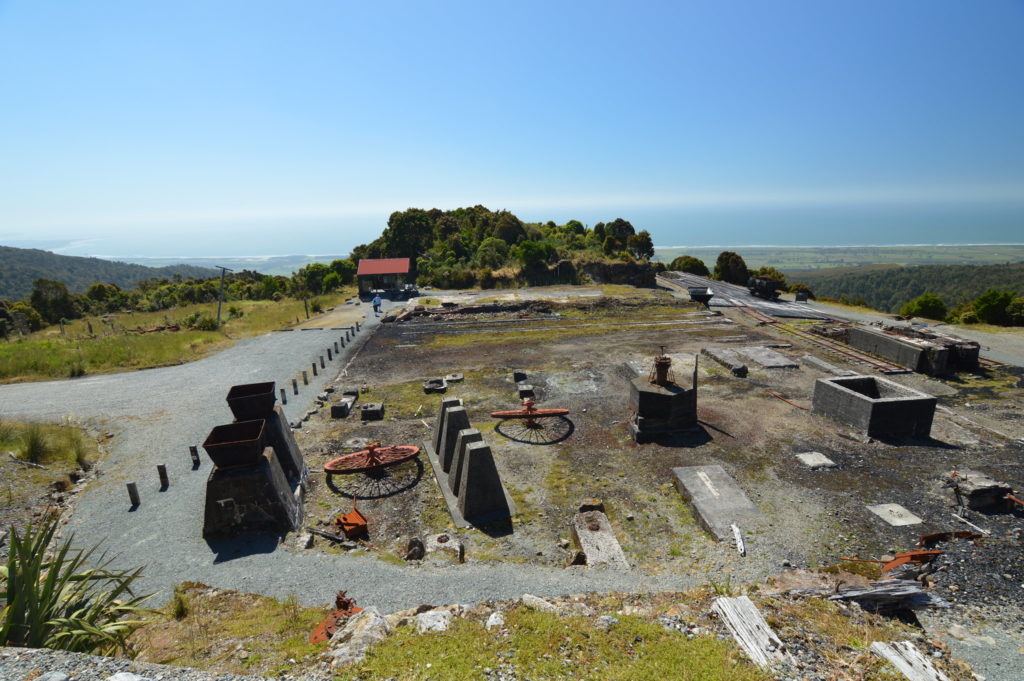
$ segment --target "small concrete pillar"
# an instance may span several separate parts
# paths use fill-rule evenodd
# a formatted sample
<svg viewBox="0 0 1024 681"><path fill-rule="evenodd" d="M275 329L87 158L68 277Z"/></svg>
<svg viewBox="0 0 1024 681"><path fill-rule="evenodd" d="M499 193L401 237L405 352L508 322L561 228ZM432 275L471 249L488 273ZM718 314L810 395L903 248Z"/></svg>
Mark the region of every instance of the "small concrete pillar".
<svg viewBox="0 0 1024 681"><path fill-rule="evenodd" d="M288 404L287 403L287 393L285 388L280 388L280 392L281 402L284 405Z"/></svg>
<svg viewBox="0 0 1024 681"><path fill-rule="evenodd" d="M139 494L136 483L131 482L126 485L132 507L136 507L140 506L140 499Z"/></svg>
<svg viewBox="0 0 1024 681"><path fill-rule="evenodd" d="M456 439L455 450L448 478L448 485L453 494L458 495L460 489L464 458L466 449L470 443L483 441L480 431L474 428L470 428L459 431Z"/></svg>
<svg viewBox="0 0 1024 681"><path fill-rule="evenodd" d="M166 490L169 486L169 480L166 465L160 463L157 467L158 476L161 484L161 490Z"/></svg>
<svg viewBox="0 0 1024 681"><path fill-rule="evenodd" d="M308 385L309 382L308 377L308 372L304 370L302 371L303 385Z"/></svg>
<svg viewBox="0 0 1024 681"><path fill-rule="evenodd" d="M345 341L348 339L345 337L339 337L341 349L345 347Z"/></svg>
<svg viewBox="0 0 1024 681"><path fill-rule="evenodd" d="M459 512L468 520L485 516L492 518L510 515L511 511L506 500L505 493L489 446L482 442L473 442L468 444L464 456L463 469L458 500Z"/></svg>
<svg viewBox="0 0 1024 681"><path fill-rule="evenodd" d="M333 361L333 357L332 350L331 348L327 348L327 357L328 361Z"/></svg>
<svg viewBox="0 0 1024 681"><path fill-rule="evenodd" d="M297 395L299 394L297 379L293 378L291 380L294 394Z"/></svg>
<svg viewBox="0 0 1024 681"><path fill-rule="evenodd" d="M320 367L321 368L326 368L324 356L320 355L319 357Z"/></svg>
<svg viewBox="0 0 1024 681"><path fill-rule="evenodd" d="M318 375L318 371L316 362L312 362L311 364L313 376L317 376Z"/></svg>
<svg viewBox="0 0 1024 681"><path fill-rule="evenodd" d="M340 352L338 342L334 342L334 351L336 354Z"/></svg>
<svg viewBox="0 0 1024 681"><path fill-rule="evenodd" d="M189 451L192 462L194 468L198 468L201 464L201 462L198 451L198 447L194 445L189 446Z"/></svg>
<svg viewBox="0 0 1024 681"><path fill-rule="evenodd" d="M447 409L441 442L441 451L437 452L438 458L445 473L449 473L454 457L456 442L460 431L471 428L471 426L466 409L462 406L457 406Z"/></svg>
<svg viewBox="0 0 1024 681"><path fill-rule="evenodd" d="M443 432L445 420L445 416L447 409L458 406L462 406L462 400L454 397L448 397L442 399L432 439L432 444L435 454L441 459L441 439Z"/></svg>

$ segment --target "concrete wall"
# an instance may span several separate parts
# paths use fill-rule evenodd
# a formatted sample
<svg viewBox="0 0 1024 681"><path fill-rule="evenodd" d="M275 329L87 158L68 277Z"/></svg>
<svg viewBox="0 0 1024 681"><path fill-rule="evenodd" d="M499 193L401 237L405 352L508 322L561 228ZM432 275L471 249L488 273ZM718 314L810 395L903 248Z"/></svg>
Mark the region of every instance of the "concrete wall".
<svg viewBox="0 0 1024 681"><path fill-rule="evenodd" d="M813 412L827 416L857 428L872 437L908 437L925 438L929 437L937 399L932 396L906 387L886 379L868 376L855 376L820 379L815 384L812 406Z"/></svg>
<svg viewBox="0 0 1024 681"><path fill-rule="evenodd" d="M849 329L849 344L853 347L880 357L917 372L932 374L941 374L947 371L949 353L946 348L923 340L916 340L885 333L876 329L860 326L855 326Z"/></svg>

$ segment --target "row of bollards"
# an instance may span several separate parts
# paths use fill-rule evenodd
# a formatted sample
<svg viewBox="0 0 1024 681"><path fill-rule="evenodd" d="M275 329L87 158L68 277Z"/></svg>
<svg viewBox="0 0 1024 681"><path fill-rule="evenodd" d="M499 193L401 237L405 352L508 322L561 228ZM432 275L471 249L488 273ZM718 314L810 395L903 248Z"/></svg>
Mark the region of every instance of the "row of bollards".
<svg viewBox="0 0 1024 681"><path fill-rule="evenodd" d="M141 506L141 499L136 482L129 482L126 486L131 504L133 508ZM160 491L166 491L170 486L167 468L165 464L158 464L157 469L158 476L160 483ZM195 466L199 465L198 453L196 446L190 446L190 452Z"/></svg>
<svg viewBox="0 0 1024 681"><path fill-rule="evenodd" d="M340 356L340 350L346 347L346 342L350 341L361 328L361 324L357 321L354 326L350 326L345 332L345 336L339 336L339 340L333 342L333 353L331 347L326 348L327 361L333 361L335 355ZM141 499L138 488L137 483L129 481L126 485L132 509L138 508L141 504ZM166 491L171 486L166 465L158 464L157 470L161 491ZM197 445L189 445L189 453L193 469L197 469L202 465ZM297 377L291 379L293 395L299 395L299 390ZM286 388L280 388L280 398L283 405L287 405L287 392ZM325 355L319 355L319 369L326 369ZM309 385L308 371L302 370L303 385ZM314 376L318 376L318 369L317 362L312 362L311 366Z"/></svg>

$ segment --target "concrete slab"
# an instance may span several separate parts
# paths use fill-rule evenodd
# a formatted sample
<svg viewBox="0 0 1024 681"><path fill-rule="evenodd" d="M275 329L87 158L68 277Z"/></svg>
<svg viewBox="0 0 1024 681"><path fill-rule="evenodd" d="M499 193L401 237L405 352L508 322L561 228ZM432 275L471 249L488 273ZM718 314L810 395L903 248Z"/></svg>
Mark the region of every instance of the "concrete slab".
<svg viewBox="0 0 1024 681"><path fill-rule="evenodd" d="M813 469L820 468L828 468L835 467L836 463L819 452L809 452L805 453L799 453L795 456L807 466Z"/></svg>
<svg viewBox="0 0 1024 681"><path fill-rule="evenodd" d="M760 517L761 513L747 497L743 491L719 465L706 466L681 467L672 469L673 478L677 489L692 508L699 523L717 540L733 540L731 525L735 523L741 528Z"/></svg>
<svg viewBox="0 0 1024 681"><path fill-rule="evenodd" d="M799 368L799 364L778 352L769 348L761 346L756 346L739 349L739 353L749 361L759 365L764 368L775 369Z"/></svg>
<svg viewBox="0 0 1024 681"><path fill-rule="evenodd" d="M920 524L922 519L898 504L880 504L876 505L867 505L868 510L877 515L889 524L893 526L903 526Z"/></svg>
<svg viewBox="0 0 1024 681"><path fill-rule="evenodd" d="M733 375L739 377L743 377L747 376L748 370L747 365L740 360L740 356L735 350L723 348L703 348L701 352L716 362L730 370Z"/></svg>
<svg viewBox="0 0 1024 681"><path fill-rule="evenodd" d="M630 567L606 515L597 509L575 514L572 523L572 533L574 542L579 550L586 556L586 565L591 566L605 565L616 569L629 570Z"/></svg>

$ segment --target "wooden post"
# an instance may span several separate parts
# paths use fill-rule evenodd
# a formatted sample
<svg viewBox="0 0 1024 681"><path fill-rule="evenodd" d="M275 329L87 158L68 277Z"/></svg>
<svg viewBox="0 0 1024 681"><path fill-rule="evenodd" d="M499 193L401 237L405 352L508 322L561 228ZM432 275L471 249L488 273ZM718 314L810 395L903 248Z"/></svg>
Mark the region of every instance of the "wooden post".
<svg viewBox="0 0 1024 681"><path fill-rule="evenodd" d="M189 448L190 456L194 467L199 467L201 464L197 446L191 445Z"/></svg>
<svg viewBox="0 0 1024 681"><path fill-rule="evenodd" d="M338 342L334 342L334 351L335 353L339 353L339 349Z"/></svg>
<svg viewBox="0 0 1024 681"><path fill-rule="evenodd" d="M133 507L137 507L140 506L140 499L136 483L132 482L127 483L127 488L130 500Z"/></svg>
<svg viewBox="0 0 1024 681"><path fill-rule="evenodd" d="M312 372L314 376L317 376L318 374L317 366L316 362L312 362L311 364L312 368Z"/></svg>
<svg viewBox="0 0 1024 681"><path fill-rule="evenodd" d="M327 348L327 357L328 361L333 361L333 357L332 350L331 348Z"/></svg>
<svg viewBox="0 0 1024 681"><path fill-rule="evenodd" d="M280 388L280 394L282 406L287 404L287 399L286 395L287 395L285 388Z"/></svg>
<svg viewBox="0 0 1024 681"><path fill-rule="evenodd" d="M169 480L166 465L162 464L157 465L157 470L161 485L161 489L167 489L169 486Z"/></svg>
<svg viewBox="0 0 1024 681"><path fill-rule="evenodd" d="M304 298L303 299L303 300L305 311L306 318L309 319L310 317L308 302L308 299Z"/></svg>
<svg viewBox="0 0 1024 681"><path fill-rule="evenodd" d="M303 383L304 385L308 385L309 382L308 377L308 372L304 370L302 371Z"/></svg>
<svg viewBox="0 0 1024 681"><path fill-rule="evenodd" d="M361 330L361 326L360 322L357 321L355 325L355 327L357 332Z"/></svg>
<svg viewBox="0 0 1024 681"><path fill-rule="evenodd" d="M299 394L298 384L297 383L297 379L293 378L291 380L294 394L297 395Z"/></svg>
<svg viewBox="0 0 1024 681"><path fill-rule="evenodd" d="M325 362L324 357L325 356L321 355L319 356L320 368L325 368Z"/></svg>

